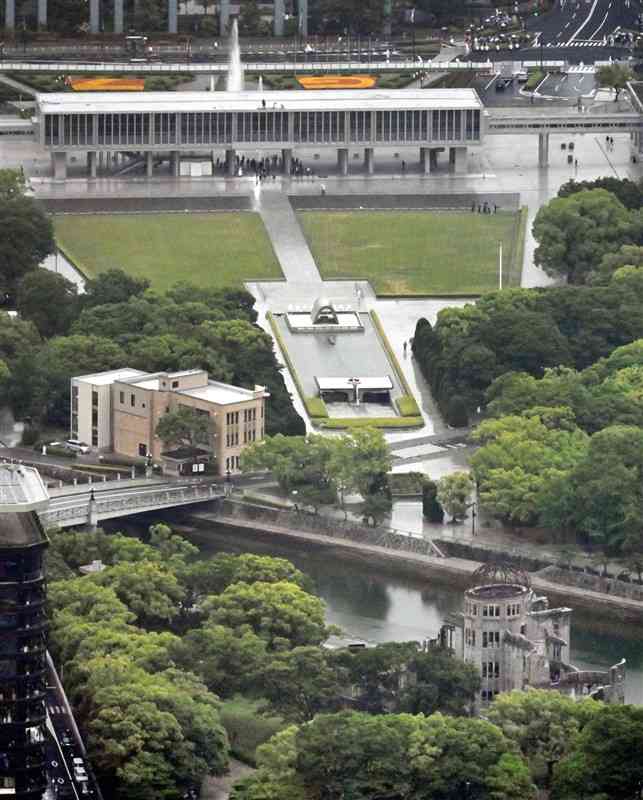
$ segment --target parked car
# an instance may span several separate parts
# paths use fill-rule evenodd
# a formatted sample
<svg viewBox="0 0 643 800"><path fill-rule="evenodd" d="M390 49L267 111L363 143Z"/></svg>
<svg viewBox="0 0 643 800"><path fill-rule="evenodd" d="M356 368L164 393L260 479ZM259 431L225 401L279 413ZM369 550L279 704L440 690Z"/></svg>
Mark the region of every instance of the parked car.
<svg viewBox="0 0 643 800"><path fill-rule="evenodd" d="M89 445L76 439L70 439L65 441L63 446L67 449L74 452L79 452L83 454L89 453L90 449Z"/></svg>

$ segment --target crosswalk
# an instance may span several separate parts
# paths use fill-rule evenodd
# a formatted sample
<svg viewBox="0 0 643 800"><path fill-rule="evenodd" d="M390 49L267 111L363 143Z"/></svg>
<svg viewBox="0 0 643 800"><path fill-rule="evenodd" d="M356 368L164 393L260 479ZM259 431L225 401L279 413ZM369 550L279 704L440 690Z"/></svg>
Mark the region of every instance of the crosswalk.
<svg viewBox="0 0 643 800"><path fill-rule="evenodd" d="M602 40L569 40L565 42L548 42L544 44L544 49L551 49L577 47L585 48L606 47L606 43Z"/></svg>
<svg viewBox="0 0 643 800"><path fill-rule="evenodd" d="M62 715L66 713L64 708L59 705L48 704L48 708L50 715Z"/></svg>
<svg viewBox="0 0 643 800"><path fill-rule="evenodd" d="M593 65L584 65L570 65L568 69L568 73L581 74L594 74L596 71L596 67Z"/></svg>

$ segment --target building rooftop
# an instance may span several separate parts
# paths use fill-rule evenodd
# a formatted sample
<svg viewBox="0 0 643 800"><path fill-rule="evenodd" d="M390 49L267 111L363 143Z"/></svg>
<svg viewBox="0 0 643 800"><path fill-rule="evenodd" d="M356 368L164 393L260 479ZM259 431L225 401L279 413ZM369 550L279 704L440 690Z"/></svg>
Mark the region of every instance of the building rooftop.
<svg viewBox="0 0 643 800"><path fill-rule="evenodd" d="M102 372L73 377L75 381L86 383L93 385L107 385L117 381L127 381L140 376L146 376L148 373L132 368L123 368Z"/></svg>
<svg viewBox="0 0 643 800"><path fill-rule="evenodd" d="M340 90L209 92L140 92L47 93L38 95L38 103L41 113L117 113L240 111L274 110L295 111L349 111L361 109L376 110L463 109L482 109L482 104L475 90L466 89Z"/></svg>
<svg viewBox="0 0 643 800"><path fill-rule="evenodd" d="M223 383L214 381L209 381L207 385L197 388L178 390L173 390L178 394L213 403L219 405L230 405L255 399L256 395L253 391Z"/></svg>

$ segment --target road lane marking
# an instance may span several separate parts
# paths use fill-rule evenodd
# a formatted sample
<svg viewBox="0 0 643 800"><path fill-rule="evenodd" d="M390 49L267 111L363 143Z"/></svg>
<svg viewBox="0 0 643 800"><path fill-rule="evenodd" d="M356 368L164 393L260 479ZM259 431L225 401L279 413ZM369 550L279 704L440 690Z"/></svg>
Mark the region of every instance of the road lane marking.
<svg viewBox="0 0 643 800"><path fill-rule="evenodd" d="M572 42L580 33L590 20L598 4L599 0L593 0L591 8L587 16L569 40L568 44Z"/></svg>

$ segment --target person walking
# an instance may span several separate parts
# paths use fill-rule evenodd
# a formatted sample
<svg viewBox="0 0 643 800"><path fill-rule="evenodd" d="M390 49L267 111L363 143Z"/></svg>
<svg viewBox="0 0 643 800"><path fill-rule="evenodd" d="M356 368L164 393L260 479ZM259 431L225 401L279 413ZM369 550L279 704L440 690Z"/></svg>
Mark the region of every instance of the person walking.
<svg viewBox="0 0 643 800"><path fill-rule="evenodd" d="M407 351L407 342L406 339L403 343L403 350L404 356L406 359Z"/></svg>

